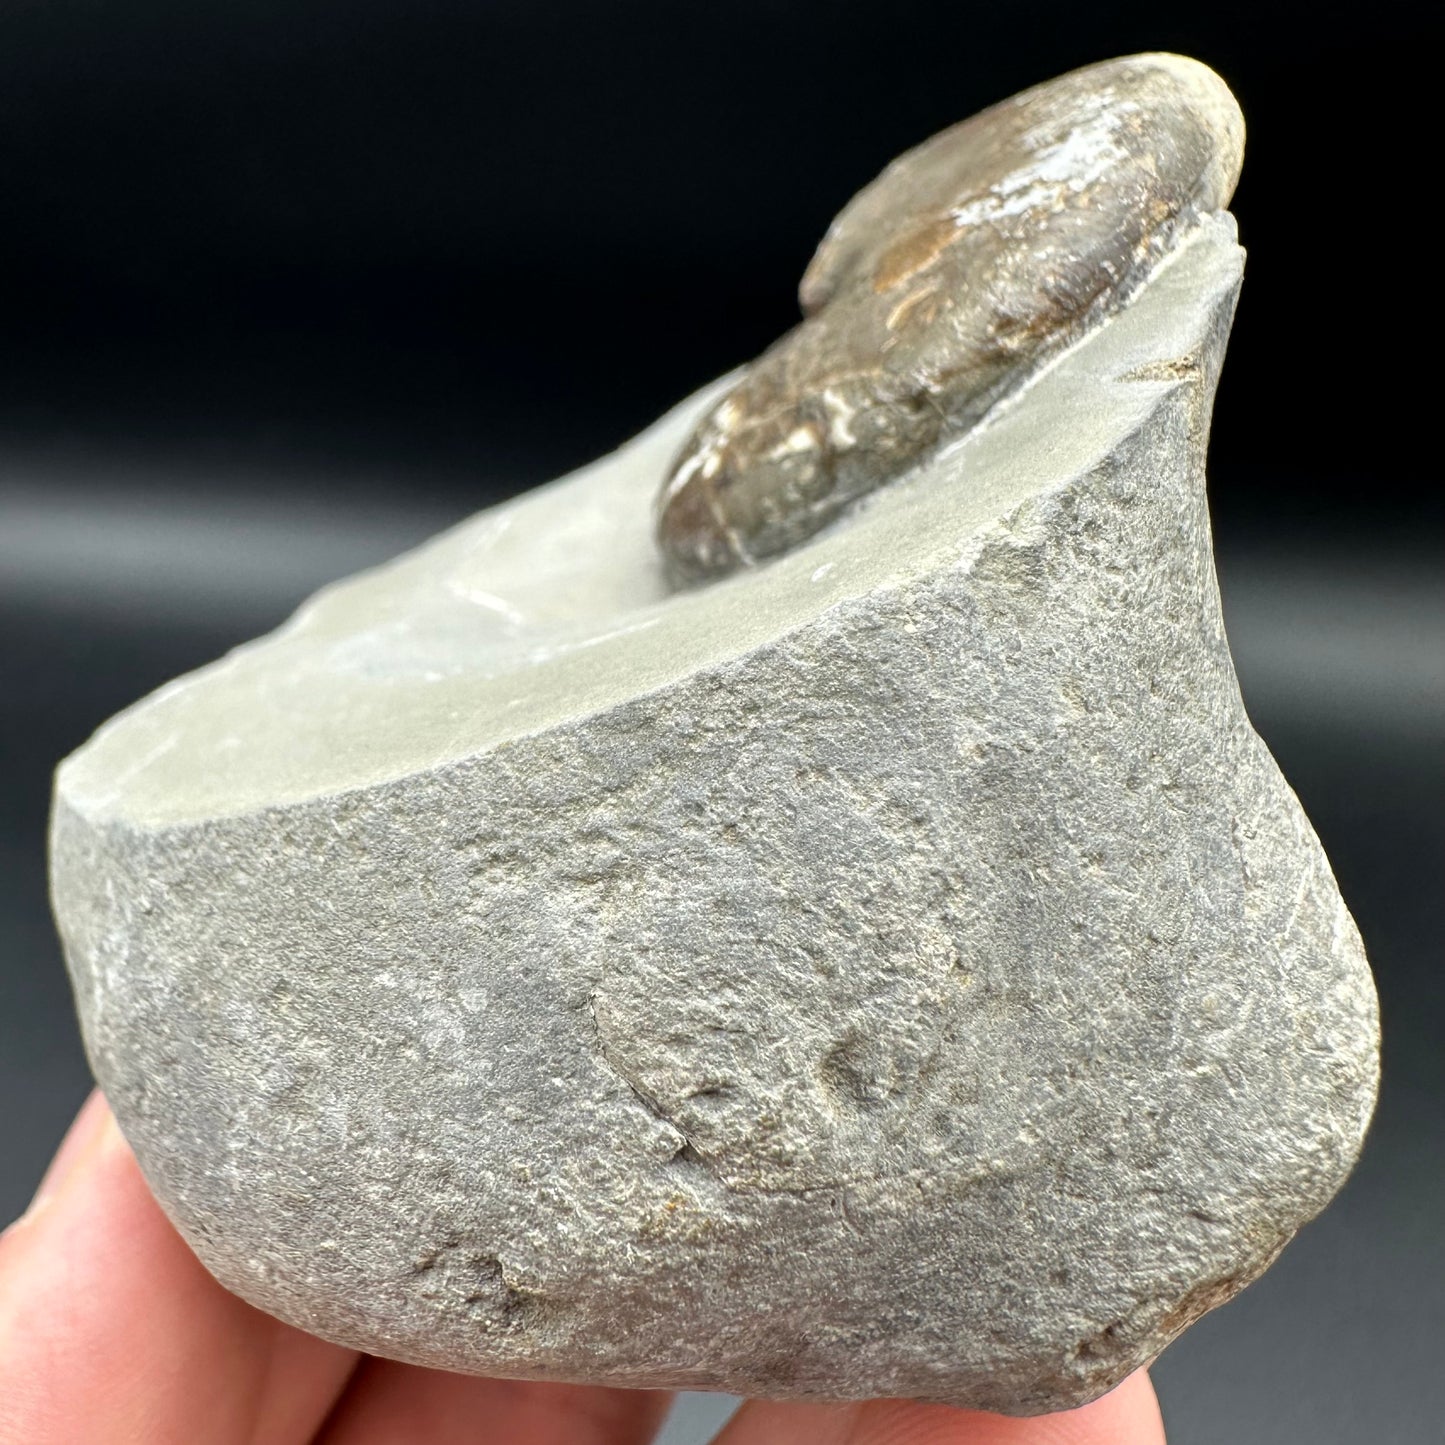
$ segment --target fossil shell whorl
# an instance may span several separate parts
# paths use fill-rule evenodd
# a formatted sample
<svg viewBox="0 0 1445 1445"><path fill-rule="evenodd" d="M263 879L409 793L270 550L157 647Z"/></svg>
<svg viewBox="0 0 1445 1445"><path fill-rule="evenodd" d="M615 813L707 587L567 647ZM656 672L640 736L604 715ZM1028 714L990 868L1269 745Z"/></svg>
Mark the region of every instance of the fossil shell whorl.
<svg viewBox="0 0 1445 1445"><path fill-rule="evenodd" d="M680 453L658 499L658 540L670 572L681 582L714 576L788 550L834 519L850 503L900 474L917 458L976 423L993 403L1105 313L1123 303L1192 220L1227 206L1239 173L1245 128L1237 104L1220 77L1197 61L1171 55L1141 55L1096 64L1021 93L933 137L895 161L838 214L801 281L800 300L806 319L767 350L699 424Z"/></svg>

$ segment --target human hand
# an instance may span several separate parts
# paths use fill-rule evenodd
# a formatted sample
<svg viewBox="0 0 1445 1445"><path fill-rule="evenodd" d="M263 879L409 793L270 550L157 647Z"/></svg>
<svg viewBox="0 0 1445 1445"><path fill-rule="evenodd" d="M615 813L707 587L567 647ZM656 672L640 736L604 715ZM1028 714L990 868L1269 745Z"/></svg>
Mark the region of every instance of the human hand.
<svg viewBox="0 0 1445 1445"><path fill-rule="evenodd" d="M0 1445L643 1445L653 1438L671 1402L667 1393L479 1379L360 1356L278 1322L225 1291L210 1277L157 1207L102 1097L96 1092L82 1109L25 1216L0 1237ZM1101 1401L1065 1414L1021 1420L894 1401L828 1405L751 1401L727 1425L714 1445L1163 1445L1163 1429L1152 1389L1141 1371Z"/></svg>

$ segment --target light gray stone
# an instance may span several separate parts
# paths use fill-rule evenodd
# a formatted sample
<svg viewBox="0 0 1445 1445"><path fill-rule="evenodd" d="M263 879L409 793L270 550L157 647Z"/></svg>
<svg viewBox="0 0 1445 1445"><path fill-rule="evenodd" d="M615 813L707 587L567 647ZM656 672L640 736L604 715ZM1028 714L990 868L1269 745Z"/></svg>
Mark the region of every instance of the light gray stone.
<svg viewBox="0 0 1445 1445"><path fill-rule="evenodd" d="M168 687L103 728L59 773L53 845L55 899L92 1063L160 1201L216 1277L262 1308L333 1339L406 1360L484 1373L792 1396L904 1395L1022 1413L1074 1405L1103 1392L1263 1269L1348 1173L1370 1114L1376 1077L1377 1006L1359 940L1306 819L1243 712L1221 625L1202 483L1210 405L1241 270L1231 221L1205 218L1132 301L957 443L778 561L691 591L670 592L650 534L650 501L672 455L719 389L695 398L612 459L474 519L393 564L323 592L278 633Z"/></svg>

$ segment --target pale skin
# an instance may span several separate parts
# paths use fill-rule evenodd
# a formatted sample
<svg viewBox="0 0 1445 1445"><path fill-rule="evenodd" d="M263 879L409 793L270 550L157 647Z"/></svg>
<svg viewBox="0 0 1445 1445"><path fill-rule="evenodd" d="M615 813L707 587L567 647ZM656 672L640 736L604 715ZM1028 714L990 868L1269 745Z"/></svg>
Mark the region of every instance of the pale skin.
<svg viewBox="0 0 1445 1445"><path fill-rule="evenodd" d="M255 1310L214 1282L159 1210L99 1093L82 1108L25 1216L0 1236L0 1445L432 1445L645 1445L657 1432L671 1401L666 1393L478 1379L368 1358L300 1332ZM1153 1390L1141 1371L1106 1397L1082 1409L1027 1421L888 1400L841 1406L749 1401L718 1437L715 1445L1163 1445L1164 1434Z"/></svg>

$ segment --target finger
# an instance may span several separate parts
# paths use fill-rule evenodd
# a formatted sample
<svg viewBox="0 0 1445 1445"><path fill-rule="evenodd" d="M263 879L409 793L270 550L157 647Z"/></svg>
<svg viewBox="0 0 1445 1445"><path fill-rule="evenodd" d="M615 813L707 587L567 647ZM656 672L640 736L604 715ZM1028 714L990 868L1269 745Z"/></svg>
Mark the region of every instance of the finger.
<svg viewBox="0 0 1445 1445"><path fill-rule="evenodd" d="M756 1401L745 1405L716 1440L715 1445L1164 1445L1164 1432L1157 1401L1145 1371L1138 1371L1108 1395L1080 1409L1025 1419L891 1400L835 1406Z"/></svg>
<svg viewBox="0 0 1445 1445"><path fill-rule="evenodd" d="M0 1445L194 1445L199 1439L215 1445L290 1445L310 1439L354 1367L354 1355L275 1321L225 1291L209 1276L157 1207L105 1103L96 1096L83 1110L29 1212L0 1239Z"/></svg>
<svg viewBox="0 0 1445 1445"><path fill-rule="evenodd" d="M318 1441L318 1445L404 1445L425 1440L426 1445L642 1445L653 1438L672 1400L669 1393L477 1378L372 1359L361 1368Z"/></svg>
<svg viewBox="0 0 1445 1445"><path fill-rule="evenodd" d="M93 1089L82 1105L39 1184L27 1215L38 1209L55 1191L77 1161L85 1155L105 1120L108 1111L105 1099L98 1089Z"/></svg>

